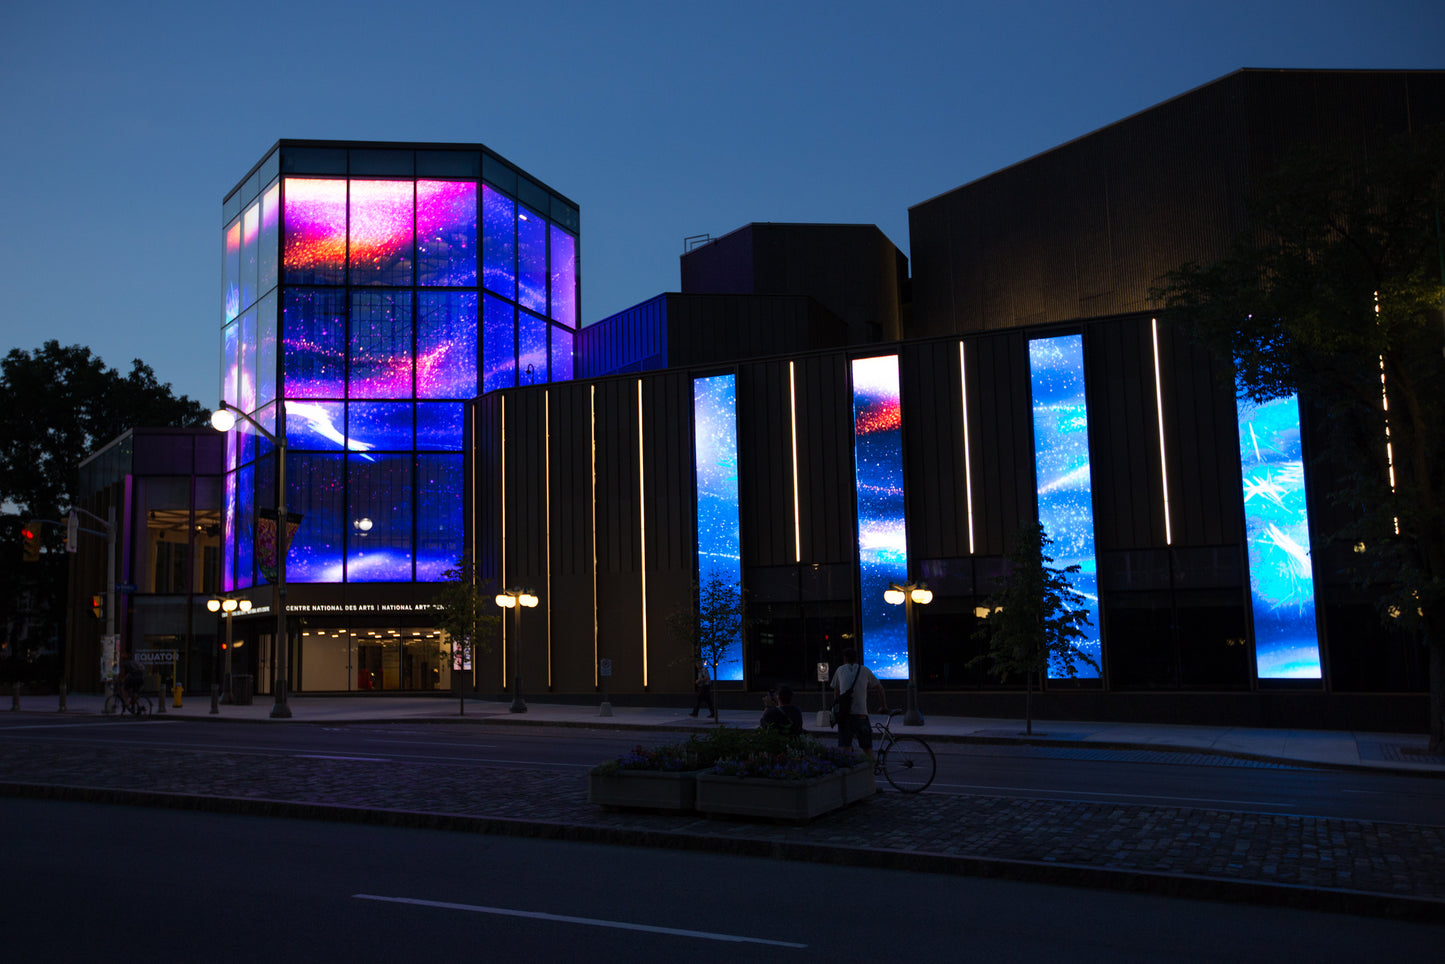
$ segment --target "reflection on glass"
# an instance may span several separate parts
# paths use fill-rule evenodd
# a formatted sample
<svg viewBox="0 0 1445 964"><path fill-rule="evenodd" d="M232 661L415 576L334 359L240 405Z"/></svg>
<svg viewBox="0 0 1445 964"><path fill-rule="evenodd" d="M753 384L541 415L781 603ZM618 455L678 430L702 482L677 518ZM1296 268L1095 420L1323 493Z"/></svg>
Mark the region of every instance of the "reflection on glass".
<svg viewBox="0 0 1445 964"><path fill-rule="evenodd" d="M273 292L263 297L257 307L257 342L256 403L258 407L273 401L276 396L277 354L277 338L276 323L277 295Z"/></svg>
<svg viewBox="0 0 1445 964"><path fill-rule="evenodd" d="M417 296L417 396L421 398L471 398L476 395L477 375L478 300L474 292L419 292Z"/></svg>
<svg viewBox="0 0 1445 964"><path fill-rule="evenodd" d="M498 388L515 387L515 364L516 310L513 306L487 294L483 299L483 392Z"/></svg>
<svg viewBox="0 0 1445 964"><path fill-rule="evenodd" d="M287 505L304 507L303 520L295 535L287 557L287 580L299 583L340 583L344 576L343 562L344 482L343 458L338 455L294 455L287 452ZM288 439L290 435L290 409L288 405Z"/></svg>
<svg viewBox="0 0 1445 964"><path fill-rule="evenodd" d="M237 317L241 308L240 277L241 273L241 247L242 227L239 217L225 228L224 237L223 264L223 284L224 320L229 321Z"/></svg>
<svg viewBox="0 0 1445 964"><path fill-rule="evenodd" d="M897 355L855 359L852 364L861 606L862 616L862 656L879 678L907 679L908 673L905 607L887 604L883 595L891 582L907 582L908 569L903 480L901 414Z"/></svg>
<svg viewBox="0 0 1445 964"><path fill-rule="evenodd" d="M519 384L524 385L540 384L548 381L547 368L547 330L549 326L544 320L522 310L518 315L518 372Z"/></svg>
<svg viewBox="0 0 1445 964"><path fill-rule="evenodd" d="M735 375L730 374L694 379L695 468L698 544L697 570L700 587L707 586L714 577L732 590L741 588L741 555L737 447ZM718 667L718 679L743 680L742 643L739 635L728 648Z"/></svg>
<svg viewBox="0 0 1445 964"><path fill-rule="evenodd" d="M1241 391L1237 407L1257 674L1260 679L1298 678L1319 679L1321 675L1304 474L1297 397L1292 395L1260 404L1252 403Z"/></svg>
<svg viewBox="0 0 1445 964"><path fill-rule="evenodd" d="M551 330L552 347L551 352L551 380L555 382L571 380L574 376L573 354L574 336L572 332L555 328Z"/></svg>
<svg viewBox="0 0 1445 964"><path fill-rule="evenodd" d="M418 254L418 284L425 286L475 286L477 275L477 215L476 182L420 181L416 182L416 223Z"/></svg>
<svg viewBox="0 0 1445 964"><path fill-rule="evenodd" d="M1087 637L1075 643L1078 649L1098 661L1100 656L1098 595L1088 438L1088 417L1084 376L1082 334L1031 340L1029 344L1036 472L1039 519L1052 543L1050 550L1057 568L1078 564L1081 571L1071 577L1071 584L1083 597L1091 625L1082 627ZM1075 663L1079 678L1095 678L1099 674L1087 664Z"/></svg>
<svg viewBox="0 0 1445 964"><path fill-rule="evenodd" d="M253 304L259 295L259 247L261 214L259 198L244 211L242 219L241 292L241 307L246 308Z"/></svg>
<svg viewBox="0 0 1445 964"><path fill-rule="evenodd" d="M412 579L412 455L377 456L373 462L354 456L347 458L349 489L346 576L347 582L408 581Z"/></svg>
<svg viewBox="0 0 1445 964"><path fill-rule="evenodd" d="M350 184L350 280L353 285L411 285L414 254L414 187L411 181L352 180Z"/></svg>
<svg viewBox="0 0 1445 964"><path fill-rule="evenodd" d="M482 188L483 208L483 283L486 288L510 299L516 298L515 237L516 208L513 201L484 183Z"/></svg>
<svg viewBox="0 0 1445 964"><path fill-rule="evenodd" d="M246 413L254 412L256 406L256 362L257 342L256 311L246 311L240 319L239 407Z"/></svg>
<svg viewBox="0 0 1445 964"><path fill-rule="evenodd" d="M345 357L346 341L345 292L332 290L288 288L285 292L285 306L283 310L285 387L287 398L342 398L345 392Z"/></svg>
<svg viewBox="0 0 1445 964"><path fill-rule="evenodd" d="M534 311L545 314L547 310L547 228L545 220L541 216L518 205L517 210L517 242L518 246L517 299L521 305Z"/></svg>
<svg viewBox="0 0 1445 964"><path fill-rule="evenodd" d="M419 455L417 459L418 471L416 580L420 582L442 582L444 571L456 566L462 554L462 493L463 463L461 455Z"/></svg>
<svg viewBox="0 0 1445 964"><path fill-rule="evenodd" d="M289 284L340 284L345 281L346 247L347 181L309 178L285 178L283 269L285 282Z"/></svg>
<svg viewBox="0 0 1445 964"><path fill-rule="evenodd" d="M349 398L410 398L413 393L412 333L412 295L410 291L371 290L352 292L349 349Z"/></svg>
<svg viewBox="0 0 1445 964"><path fill-rule="evenodd" d="M277 284L278 272L280 213L280 183L276 180L263 194L261 200L261 220L259 250L259 291L263 293L271 290Z"/></svg>
<svg viewBox="0 0 1445 964"><path fill-rule="evenodd" d="M550 228L551 244L551 318L572 328L577 327L576 294L576 265L575 238L554 224Z"/></svg>

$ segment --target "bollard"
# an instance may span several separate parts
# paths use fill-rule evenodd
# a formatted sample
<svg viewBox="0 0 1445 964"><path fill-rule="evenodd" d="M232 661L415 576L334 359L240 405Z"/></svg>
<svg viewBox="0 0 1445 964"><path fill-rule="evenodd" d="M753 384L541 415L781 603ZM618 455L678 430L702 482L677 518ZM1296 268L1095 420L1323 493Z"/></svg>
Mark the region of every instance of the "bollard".
<svg viewBox="0 0 1445 964"><path fill-rule="evenodd" d="M13 687L12 704L11 711L19 711L20 707L20 691L21 685L17 680Z"/></svg>
<svg viewBox="0 0 1445 964"><path fill-rule="evenodd" d="M66 683L62 682L59 688L59 703L58 712L65 713L67 709L67 687Z"/></svg>
<svg viewBox="0 0 1445 964"><path fill-rule="evenodd" d="M173 689L173 708L182 708L183 704L182 702L183 688L180 684L176 684Z"/></svg>
<svg viewBox="0 0 1445 964"><path fill-rule="evenodd" d="M465 697L459 697L459 716L465 715Z"/></svg>
<svg viewBox="0 0 1445 964"><path fill-rule="evenodd" d="M211 686L211 702L209 714L216 715L219 713L218 705L219 699L219 692L220 688L218 684L213 683Z"/></svg>

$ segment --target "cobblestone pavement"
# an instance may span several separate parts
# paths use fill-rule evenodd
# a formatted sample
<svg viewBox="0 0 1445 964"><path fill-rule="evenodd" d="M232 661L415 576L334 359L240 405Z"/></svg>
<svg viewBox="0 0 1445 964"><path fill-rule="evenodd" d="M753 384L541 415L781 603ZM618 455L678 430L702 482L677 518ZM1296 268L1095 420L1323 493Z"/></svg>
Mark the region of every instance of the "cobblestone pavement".
<svg viewBox="0 0 1445 964"><path fill-rule="evenodd" d="M1445 921L1445 827L1196 809L927 793L913 797L887 792L800 826L649 813L609 812L588 803L584 772L322 758L279 758L238 753L109 749L15 743L0 754L0 794L136 803L671 847L785 858L960 873Z"/></svg>

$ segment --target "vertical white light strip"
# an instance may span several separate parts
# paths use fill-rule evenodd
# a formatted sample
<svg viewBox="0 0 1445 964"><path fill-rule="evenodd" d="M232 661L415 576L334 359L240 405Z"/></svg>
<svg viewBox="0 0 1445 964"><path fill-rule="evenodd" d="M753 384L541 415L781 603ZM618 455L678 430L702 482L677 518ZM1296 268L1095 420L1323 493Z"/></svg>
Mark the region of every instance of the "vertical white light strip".
<svg viewBox="0 0 1445 964"><path fill-rule="evenodd" d="M1151 333L1153 348L1154 375L1156 395L1156 413L1157 417L1165 529L1166 533L1166 545L1172 545L1172 534L1166 453L1165 446L1164 421L1162 405L1162 389L1157 328L1157 319L1151 319Z"/></svg>
<svg viewBox="0 0 1445 964"><path fill-rule="evenodd" d="M797 445L795 363L790 360L789 365L790 393L790 427L792 462L793 501L795 548L795 563L801 563L800 506L799 495L798 452Z"/></svg>
<svg viewBox="0 0 1445 964"><path fill-rule="evenodd" d="M501 588L507 588L507 509L506 486L506 457L507 435L506 427L505 394L500 399L501 437L501 469L500 499L501 507ZM504 618L502 622L502 684L505 690L509 676L507 663L508 641L508 621Z"/></svg>
<svg viewBox="0 0 1445 964"><path fill-rule="evenodd" d="M594 687L600 686L599 615L598 603L597 526L596 522L597 512L596 477L595 384L589 386L589 422L590 468L592 579L593 637L594 658L593 663Z"/></svg>
<svg viewBox="0 0 1445 964"><path fill-rule="evenodd" d="M966 381L965 346L960 340L959 351L964 442L966 503L969 547L971 556L975 551L975 545L971 473L971 454L969 428L969 416Z"/></svg>
<svg viewBox="0 0 1445 964"><path fill-rule="evenodd" d="M551 573L550 558L550 390L544 390L544 528L546 541L544 552L545 568L546 632L547 670L548 687L550 692L553 683L552 614L550 577Z"/></svg>
<svg viewBox="0 0 1445 964"><path fill-rule="evenodd" d="M1387 468L1392 495L1396 490L1396 481L1393 460L1392 440L1390 435L1388 397L1384 357L1380 353L1379 360L1383 414L1386 442ZM1375 310L1377 326L1379 324L1380 308L1378 293L1375 292ZM1396 535L1400 535L1399 518L1394 517L1394 530Z"/></svg>
<svg viewBox="0 0 1445 964"><path fill-rule="evenodd" d="M637 384L638 418L639 483L639 534L641 589L641 630L643 685L645 690L649 683L648 666L646 556L645 487L645 461L643 427L643 384L640 378Z"/></svg>

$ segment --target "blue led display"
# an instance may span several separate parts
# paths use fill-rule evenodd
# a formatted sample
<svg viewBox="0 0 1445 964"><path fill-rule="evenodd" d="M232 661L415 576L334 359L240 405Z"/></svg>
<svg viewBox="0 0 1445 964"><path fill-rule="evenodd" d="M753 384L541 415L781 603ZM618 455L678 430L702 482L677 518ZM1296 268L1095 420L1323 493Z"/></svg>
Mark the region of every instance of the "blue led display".
<svg viewBox="0 0 1445 964"><path fill-rule="evenodd" d="M254 466L247 465L236 473L236 516L235 520L236 550L235 589L249 588L253 582L255 527L255 494L254 490L255 476Z"/></svg>
<svg viewBox="0 0 1445 964"><path fill-rule="evenodd" d="M348 448L354 451L386 450L390 451L409 450L413 448L412 404L405 402L351 402L348 407Z"/></svg>
<svg viewBox="0 0 1445 964"><path fill-rule="evenodd" d="M574 377L574 361L573 356L574 336L572 332L554 327L551 332L551 380L555 382L568 381Z"/></svg>
<svg viewBox="0 0 1445 964"><path fill-rule="evenodd" d="M518 246L517 301L523 306L542 314L547 312L548 271L547 266L547 225L543 217L518 205L517 211L517 242Z"/></svg>
<svg viewBox="0 0 1445 964"><path fill-rule="evenodd" d="M1316 679L1321 677L1303 462L1297 397L1292 395L1256 405L1241 394L1237 406L1257 675L1261 679L1295 678Z"/></svg>
<svg viewBox="0 0 1445 964"><path fill-rule="evenodd" d="M417 405L416 420L416 449L423 451L461 451L463 443L465 403L455 402L424 402Z"/></svg>
<svg viewBox="0 0 1445 964"><path fill-rule="evenodd" d="M258 407L270 403L276 398L277 368L277 295L272 291L262 298L257 306L257 340L256 403Z"/></svg>
<svg viewBox="0 0 1445 964"><path fill-rule="evenodd" d="M887 604L884 594L891 582L907 582L908 570L904 500L900 395L897 355L855 359L852 364L855 461L862 629L862 657L879 678L902 679L908 678L906 607Z"/></svg>
<svg viewBox="0 0 1445 964"><path fill-rule="evenodd" d="M283 307L283 344L284 394L288 399L307 398L343 398L345 393L346 321L346 296L344 291L290 288L285 291Z"/></svg>
<svg viewBox="0 0 1445 964"><path fill-rule="evenodd" d="M738 592L741 586L741 556L735 376L728 374L694 379L694 443L698 541L697 562L699 585L705 587L714 576ZM743 680L742 643L740 636L726 651L717 669L719 680Z"/></svg>
<svg viewBox="0 0 1445 964"><path fill-rule="evenodd" d="M348 488L346 580L352 582L412 581L412 455L377 456L372 462L354 456L347 459Z"/></svg>
<svg viewBox="0 0 1445 964"><path fill-rule="evenodd" d="M516 204L510 199L484 183L482 190L483 243L482 258L483 286L509 299L516 299Z"/></svg>
<svg viewBox="0 0 1445 964"><path fill-rule="evenodd" d="M1100 658L1099 610L1088 436L1088 417L1084 375L1082 334L1030 340L1029 348L1038 508L1039 519L1052 543L1053 566L1061 568L1077 564L1081 570L1070 579L1072 587L1083 596L1091 625L1081 627L1086 635L1074 645L1097 662ZM1077 676L1094 679L1099 674L1087 663L1077 662ZM1051 677L1059 674L1051 667Z"/></svg>
<svg viewBox="0 0 1445 964"><path fill-rule="evenodd" d="M341 451L345 445L345 404L340 402L298 401L286 401L286 437L288 450Z"/></svg>
<svg viewBox="0 0 1445 964"><path fill-rule="evenodd" d="M461 455L418 455L416 580L420 582L442 582L444 571L456 566L462 554L463 462Z"/></svg>
<svg viewBox="0 0 1445 964"><path fill-rule="evenodd" d="M344 464L341 455L294 455L287 453L287 506L304 507L303 520L294 537L287 558L287 581L300 583L324 583L341 582L344 574L342 559L344 527ZM288 406L288 438L292 417Z"/></svg>
<svg viewBox="0 0 1445 964"><path fill-rule="evenodd" d="M412 331L412 293L408 290L383 290L353 290L351 297L351 321L349 339L349 373L348 396L352 398L409 398L413 396Z"/></svg>
<svg viewBox="0 0 1445 964"><path fill-rule="evenodd" d="M515 386L516 320L516 307L489 295L483 297L483 392Z"/></svg>
<svg viewBox="0 0 1445 964"><path fill-rule="evenodd" d="M469 399L477 395L478 295L472 292L419 292L417 296L417 398Z"/></svg>
<svg viewBox="0 0 1445 964"><path fill-rule="evenodd" d="M240 330L240 352L238 406L247 414L256 410L256 362L257 344L256 311L246 311L239 320Z"/></svg>
<svg viewBox="0 0 1445 964"><path fill-rule="evenodd" d="M523 386L548 382L547 358L547 322L525 311L518 311L517 336L519 353L517 367L519 384Z"/></svg>
<svg viewBox="0 0 1445 964"><path fill-rule="evenodd" d="M237 473L229 470L224 479L224 493L222 553L222 592L230 592L236 588L235 573L235 561L237 509ZM233 444L227 447L232 453L236 449Z"/></svg>

